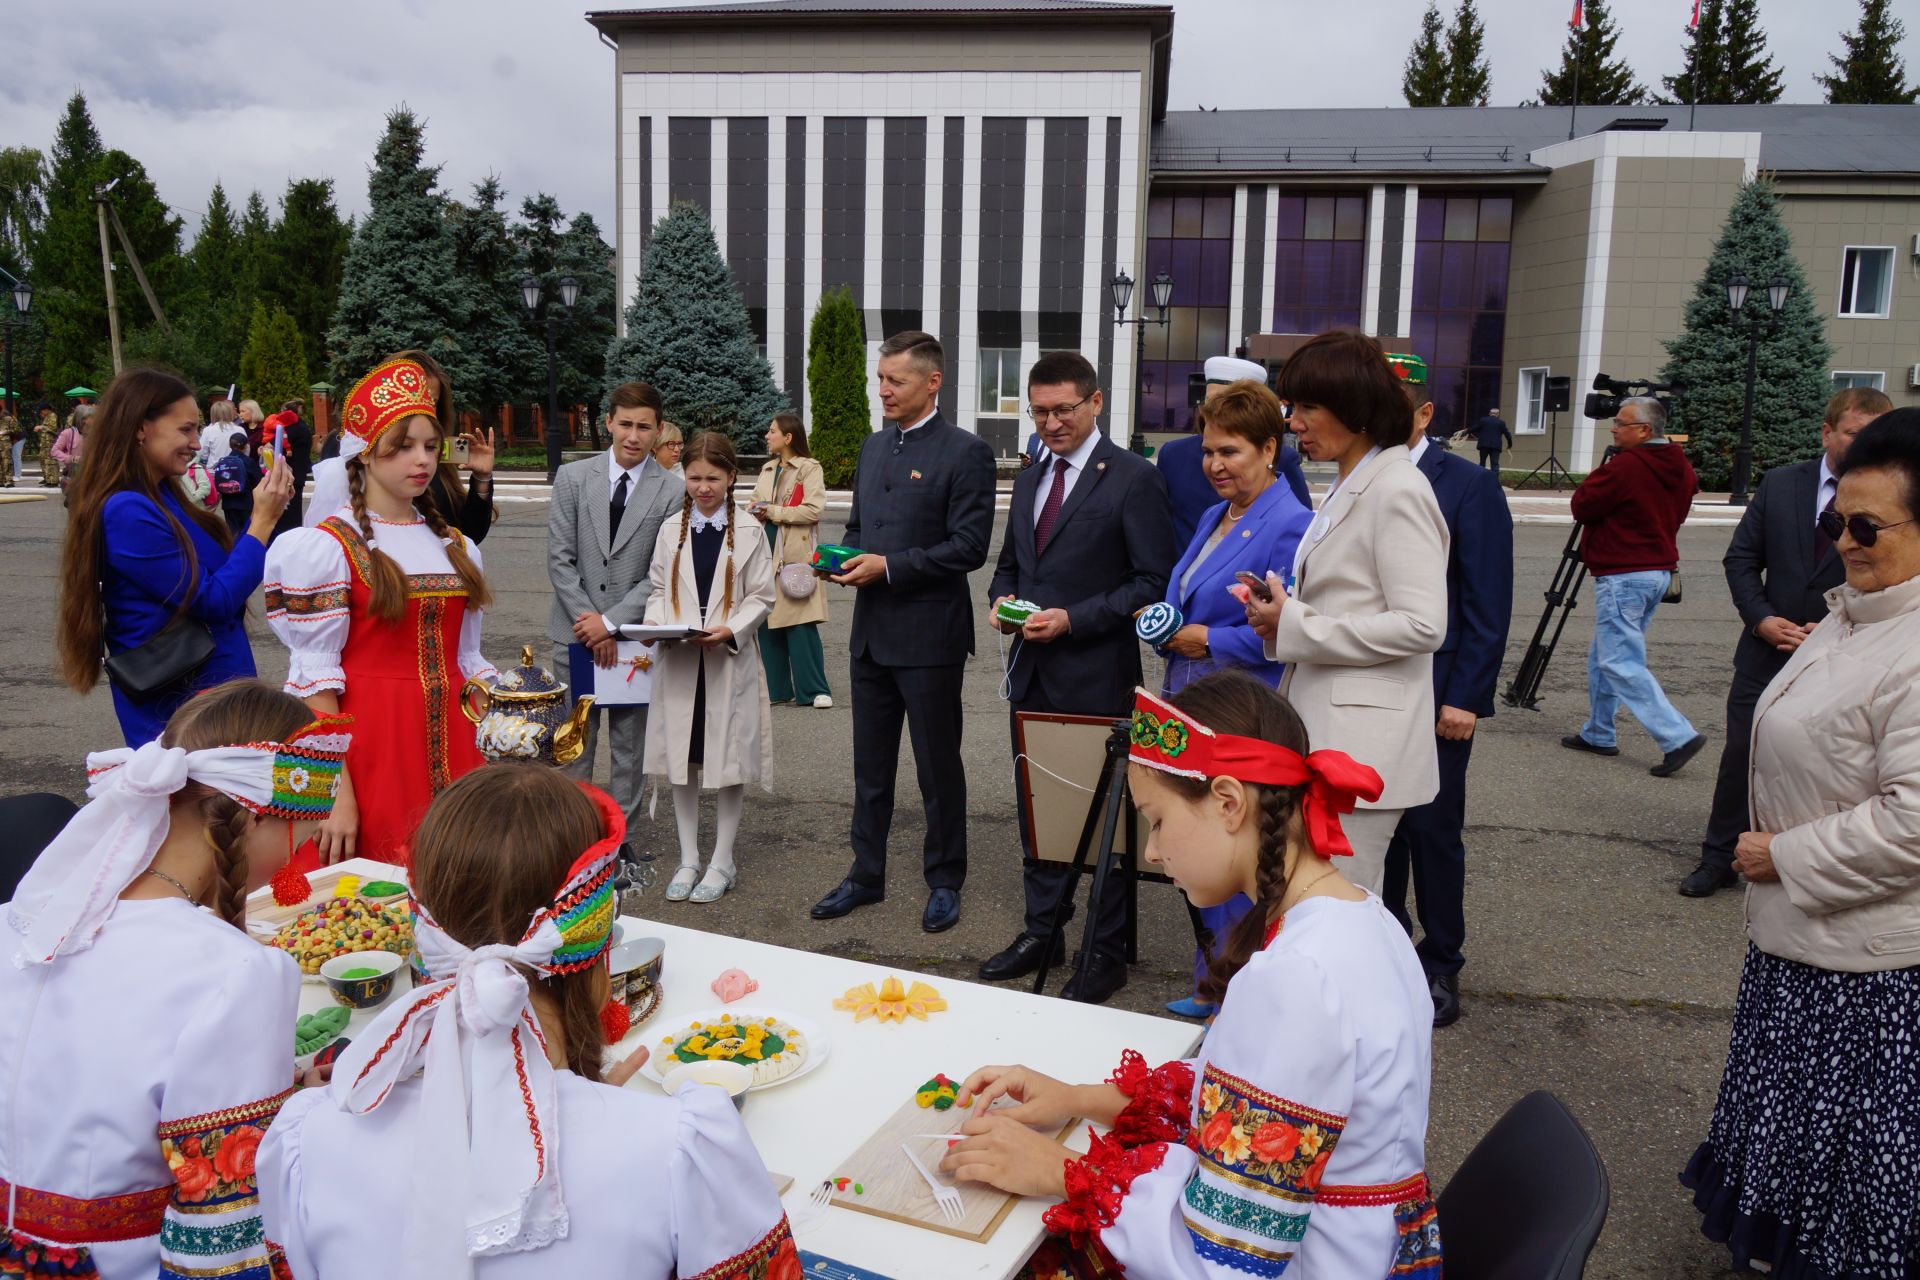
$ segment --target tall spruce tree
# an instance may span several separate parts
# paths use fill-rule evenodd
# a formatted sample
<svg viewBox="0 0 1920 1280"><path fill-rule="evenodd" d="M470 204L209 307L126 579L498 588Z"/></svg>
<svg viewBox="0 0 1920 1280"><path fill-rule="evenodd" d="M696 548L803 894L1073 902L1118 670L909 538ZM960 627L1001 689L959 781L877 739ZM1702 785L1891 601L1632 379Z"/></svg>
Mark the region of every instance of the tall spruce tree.
<svg viewBox="0 0 1920 1280"><path fill-rule="evenodd" d="M190 282L185 312L179 323L197 349L202 367L197 372L199 381L224 387L237 380L240 357L246 342L250 309L243 309L238 295L239 229L222 183L217 180L209 195L202 223L188 256Z"/></svg>
<svg viewBox="0 0 1920 1280"><path fill-rule="evenodd" d="M1443 41L1444 26L1437 0L1430 0L1421 20L1421 27L1411 46L1403 70L1403 94L1410 107L1431 107L1447 105L1447 95L1450 83L1450 69Z"/></svg>
<svg viewBox="0 0 1920 1280"><path fill-rule="evenodd" d="M1766 50L1766 34L1759 23L1758 0L1726 0L1727 102L1735 104L1767 104L1777 102L1783 91L1783 75Z"/></svg>
<svg viewBox="0 0 1920 1280"><path fill-rule="evenodd" d="M1484 49L1485 27L1474 6L1474 0L1460 0L1447 40L1448 81L1447 106L1486 106L1490 95L1491 71Z"/></svg>
<svg viewBox="0 0 1920 1280"><path fill-rule="evenodd" d="M1757 0L1702 0L1699 27L1688 35L1681 73L1663 78L1666 94L1659 99L1664 104L1763 104L1777 101L1783 90L1782 74L1767 53L1765 32L1759 26Z"/></svg>
<svg viewBox="0 0 1920 1280"><path fill-rule="evenodd" d="M274 227L271 213L261 193L257 189L250 191L240 219L236 272L237 299L250 316L255 301L273 301L277 290L273 260Z"/></svg>
<svg viewBox="0 0 1920 1280"><path fill-rule="evenodd" d="M243 396L256 400L268 414L277 412L281 404L289 400L305 400L311 384L303 343L297 323L284 307L275 302L270 312L263 302L256 301L250 319L248 339L240 361L240 389Z"/></svg>
<svg viewBox="0 0 1920 1280"><path fill-rule="evenodd" d="M823 291L811 322L808 339L807 378L809 401L809 442L812 453L822 466L827 484L840 488L852 480L860 448L873 428L866 373L866 346L862 314L850 291L843 287Z"/></svg>
<svg viewBox="0 0 1920 1280"><path fill-rule="evenodd" d="M68 100L49 152L45 218L31 242L29 256L33 264L37 326L45 338L44 377L52 388L63 388L95 376L108 360L106 307L96 216L91 196L105 150L82 93L76 91Z"/></svg>
<svg viewBox="0 0 1920 1280"><path fill-rule="evenodd" d="M1816 74L1815 79L1825 88L1829 104L1912 104L1920 94L1920 86L1909 85L1899 47L1905 35L1904 23L1891 14L1891 0L1861 0L1861 20L1854 32L1841 32L1844 55L1828 55L1836 71L1831 74Z"/></svg>
<svg viewBox="0 0 1920 1280"><path fill-rule="evenodd" d="M1683 51L1683 65L1679 74L1662 77L1666 93L1658 99L1664 105L1720 102L1725 100L1726 42L1725 38L1726 0L1701 0L1698 25L1687 33Z"/></svg>
<svg viewBox="0 0 1920 1280"><path fill-rule="evenodd" d="M1669 359L1660 376L1685 388L1675 407L1670 429L1690 436L1687 451L1706 489L1727 487L1742 419L1749 337L1759 334L1752 436L1754 482L1766 468L1810 458L1819 450L1819 424L1830 389L1827 370L1831 354L1822 321L1780 215L1778 195L1762 180L1742 185L1684 314L1684 330L1667 344ZM1778 275L1792 284L1786 306L1776 320L1771 314L1766 285ZM1727 283L1735 273L1745 273L1751 289L1737 316L1728 306Z"/></svg>
<svg viewBox="0 0 1920 1280"><path fill-rule="evenodd" d="M558 276L572 274L581 287L569 323L561 335L561 390L568 403L587 403L590 421L598 424L599 389L604 383L607 347L616 330L617 302L612 247L605 241L592 215L584 211L575 215L559 240L550 288L558 289Z"/></svg>
<svg viewBox="0 0 1920 1280"><path fill-rule="evenodd" d="M286 309L298 326L309 369L326 367L325 333L338 299L350 237L348 227L335 206L332 178L291 179L281 200L281 216L273 228L269 244L269 295Z"/></svg>
<svg viewBox="0 0 1920 1280"><path fill-rule="evenodd" d="M647 242L635 296L626 313L626 335L609 343L606 364L606 388L631 379L647 380L660 391L668 418L685 428L726 430L743 448L757 446L772 416L789 408L756 341L746 309L734 285L705 212L696 204L678 201L656 226Z"/></svg>
<svg viewBox="0 0 1920 1280"><path fill-rule="evenodd" d="M1607 0L1584 0L1584 29L1569 32L1563 46L1560 66L1543 72L1543 86L1538 100L1541 105L1566 106L1575 103L1575 84L1577 67L1578 105L1635 105L1647 101L1647 91L1636 79L1627 61L1615 57L1618 34Z"/></svg>
<svg viewBox="0 0 1920 1280"><path fill-rule="evenodd" d="M451 206L449 222L454 248L455 269L466 292L468 323L457 337L475 373L461 390L464 400L484 411L509 402L545 402L545 370L543 340L536 340L525 318L519 279L525 274L524 257L509 228L501 203L507 194L496 176L490 175L473 186L471 204Z"/></svg>
<svg viewBox="0 0 1920 1280"><path fill-rule="evenodd" d="M424 124L404 105L390 112L369 178L369 210L355 230L344 267L339 301L327 333L333 382L346 383L358 378L384 357L402 349L423 349L447 369L458 403L472 404L466 389L480 374L459 342L469 323L467 292L455 269L454 246L445 221L445 200L436 189L439 169L424 165Z"/></svg>

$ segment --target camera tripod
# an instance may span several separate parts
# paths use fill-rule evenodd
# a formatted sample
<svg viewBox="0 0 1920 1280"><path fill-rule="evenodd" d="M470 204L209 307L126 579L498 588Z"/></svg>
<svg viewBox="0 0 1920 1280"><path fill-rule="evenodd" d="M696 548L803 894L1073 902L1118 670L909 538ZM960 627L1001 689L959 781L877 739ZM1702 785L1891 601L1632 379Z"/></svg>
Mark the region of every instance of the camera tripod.
<svg viewBox="0 0 1920 1280"><path fill-rule="evenodd" d="M1563 483L1571 481L1571 475L1557 457L1557 433L1558 411L1549 413L1550 421L1550 441L1548 458L1531 471L1514 486L1517 491L1525 488L1545 471L1546 486L1558 493Z"/></svg>
<svg viewBox="0 0 1920 1280"><path fill-rule="evenodd" d="M1540 689L1547 667L1577 601L1578 590L1588 571L1580 555L1579 546L1584 527L1576 523L1563 550L1561 560L1545 593L1546 607L1513 679L1501 696L1506 705L1538 710Z"/></svg>

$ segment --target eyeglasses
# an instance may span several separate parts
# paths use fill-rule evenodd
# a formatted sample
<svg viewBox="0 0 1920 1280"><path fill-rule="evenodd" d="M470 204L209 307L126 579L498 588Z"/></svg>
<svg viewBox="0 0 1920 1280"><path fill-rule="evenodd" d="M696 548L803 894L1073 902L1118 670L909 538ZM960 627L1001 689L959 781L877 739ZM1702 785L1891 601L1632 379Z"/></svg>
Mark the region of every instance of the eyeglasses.
<svg viewBox="0 0 1920 1280"><path fill-rule="evenodd" d="M1915 523L1913 519L1881 525L1876 525L1863 514L1844 518L1836 511L1829 509L1821 512L1817 519L1818 528L1831 542L1837 542L1844 529L1862 549L1875 546L1880 531Z"/></svg>
<svg viewBox="0 0 1920 1280"><path fill-rule="evenodd" d="M1646 427L1650 424L1644 422L1631 420L1623 420L1616 418L1613 425L1614 429L1629 429L1639 427Z"/></svg>
<svg viewBox="0 0 1920 1280"><path fill-rule="evenodd" d="M1044 425L1049 417L1061 422L1070 421L1073 414L1092 399L1094 392L1071 405L1050 407L1029 406L1028 415L1036 424Z"/></svg>

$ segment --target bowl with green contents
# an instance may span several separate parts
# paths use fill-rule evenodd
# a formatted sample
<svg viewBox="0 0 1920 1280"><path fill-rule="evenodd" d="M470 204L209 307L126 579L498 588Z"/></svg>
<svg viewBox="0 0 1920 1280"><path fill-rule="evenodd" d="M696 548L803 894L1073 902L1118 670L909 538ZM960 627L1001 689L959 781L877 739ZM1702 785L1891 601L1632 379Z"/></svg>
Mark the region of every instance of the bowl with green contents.
<svg viewBox="0 0 1920 1280"><path fill-rule="evenodd" d="M357 1009L368 1009L383 1003L391 994L404 961L401 956L389 951L361 951L337 956L321 965L320 976L338 1004Z"/></svg>
<svg viewBox="0 0 1920 1280"><path fill-rule="evenodd" d="M295 1031L295 1070L302 1073L312 1066L318 1055L340 1038L344 1032L352 1011L344 1006L321 1009L298 1018Z"/></svg>

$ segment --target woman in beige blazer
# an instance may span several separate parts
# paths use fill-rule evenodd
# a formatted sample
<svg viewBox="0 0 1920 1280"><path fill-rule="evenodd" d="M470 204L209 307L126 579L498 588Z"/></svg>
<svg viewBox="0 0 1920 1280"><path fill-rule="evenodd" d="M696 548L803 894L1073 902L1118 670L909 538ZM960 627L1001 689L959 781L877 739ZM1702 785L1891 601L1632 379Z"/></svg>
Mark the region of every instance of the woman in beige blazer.
<svg viewBox="0 0 1920 1280"><path fill-rule="evenodd" d="M1332 331L1310 340L1281 369L1277 393L1290 407L1290 423L1309 459L1337 464L1339 476L1298 546L1291 586L1270 572L1271 603L1249 602L1249 621L1266 640L1266 657L1289 665L1281 689L1306 723L1313 749L1339 749L1381 773L1382 797L1344 820L1355 858L1343 874L1376 895L1381 891L1387 846L1404 810L1430 801L1439 790L1431 659L1446 633L1448 531L1429 484L1411 462L1407 445L1413 427L1410 404L1376 341L1355 331Z"/></svg>
<svg viewBox="0 0 1920 1280"><path fill-rule="evenodd" d="M765 436L770 456L755 484L750 511L765 525L773 555L777 597L761 643L771 702L830 709L833 703L825 671L819 628L828 618L827 593L815 584L807 596L796 600L777 588L781 566L809 564L818 539L818 528L824 508L825 484L822 466L810 456L804 425L796 414L784 413L774 416Z"/></svg>

